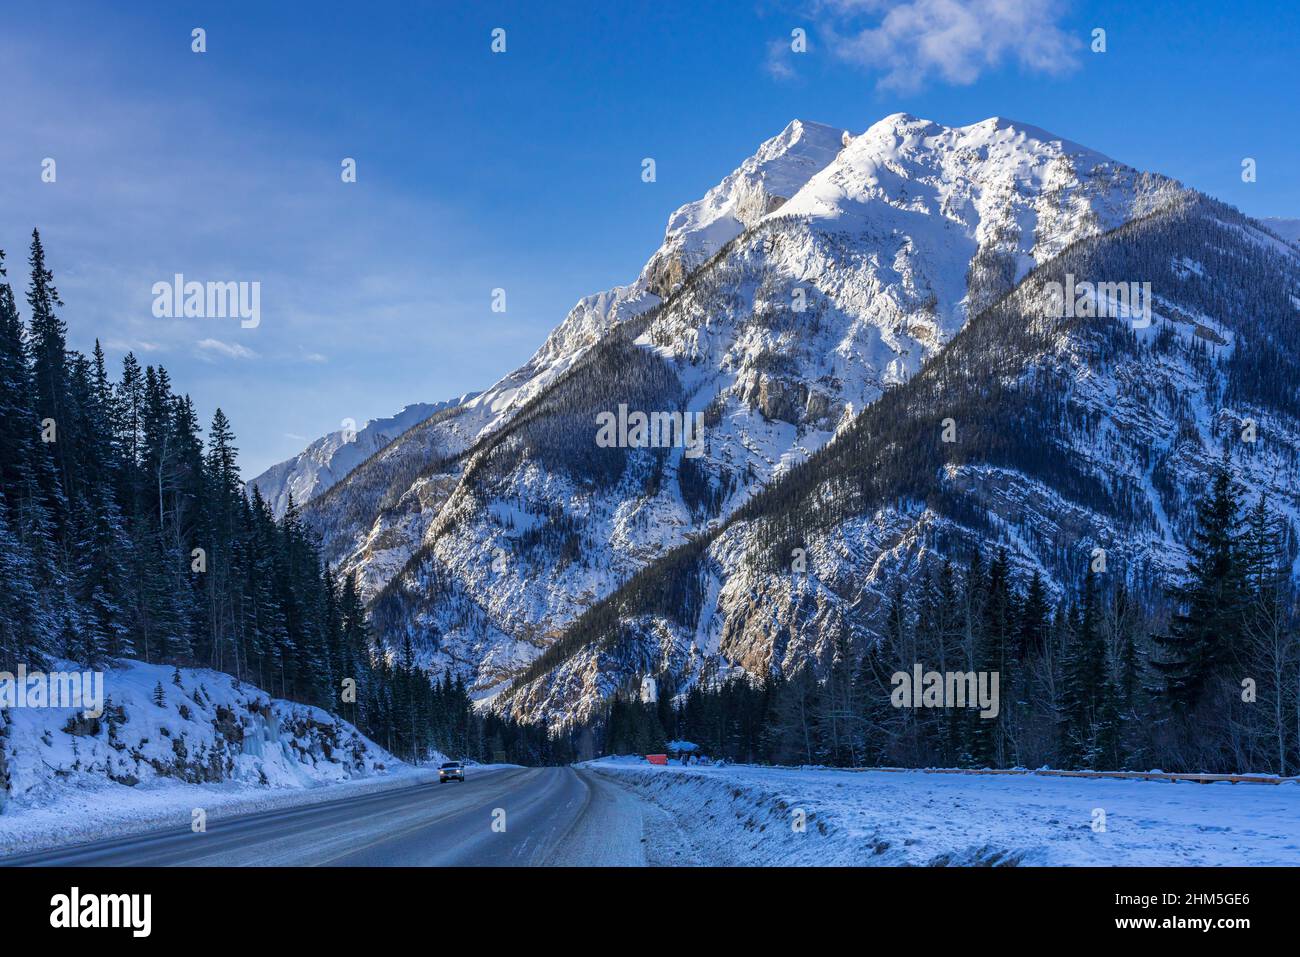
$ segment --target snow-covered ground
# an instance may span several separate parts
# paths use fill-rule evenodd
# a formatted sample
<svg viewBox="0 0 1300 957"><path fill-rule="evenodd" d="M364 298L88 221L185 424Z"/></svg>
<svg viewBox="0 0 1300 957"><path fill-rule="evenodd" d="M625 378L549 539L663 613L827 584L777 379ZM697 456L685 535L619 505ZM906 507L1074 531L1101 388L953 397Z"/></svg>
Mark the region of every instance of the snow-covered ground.
<svg viewBox="0 0 1300 957"><path fill-rule="evenodd" d="M122 659L104 672L104 714L97 719L84 718L81 708L12 707L0 712L0 779L7 779L8 789L0 789L0 854L35 850L167 827L191 827L196 808L203 811L209 822L233 815L436 779L436 770L408 766L363 736L350 724L313 707L272 698L262 690L213 670L181 669Z"/></svg>
<svg viewBox="0 0 1300 957"><path fill-rule="evenodd" d="M675 833L647 836L687 863L730 865L1028 865L1129 866L1185 865L1283 866L1300 864L1300 785L1208 784L1017 775L979 775L730 766L650 766L642 759L614 757L585 764L667 811Z"/></svg>

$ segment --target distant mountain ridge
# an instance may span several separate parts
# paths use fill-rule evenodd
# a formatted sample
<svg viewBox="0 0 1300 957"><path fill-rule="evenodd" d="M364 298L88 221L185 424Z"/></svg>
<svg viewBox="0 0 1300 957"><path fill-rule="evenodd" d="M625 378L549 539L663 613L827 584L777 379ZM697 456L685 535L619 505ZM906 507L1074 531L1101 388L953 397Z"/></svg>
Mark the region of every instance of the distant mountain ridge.
<svg viewBox="0 0 1300 957"><path fill-rule="evenodd" d="M278 519L283 517L290 498L300 505L329 489L353 469L404 432L442 410L460 405L478 395L469 393L458 398L436 403L416 403L407 406L393 416L369 420L362 428L340 429L315 440L296 456L275 465L245 484L249 492L256 488Z"/></svg>
<svg viewBox="0 0 1300 957"><path fill-rule="evenodd" d="M1300 244L1300 219L1292 219L1272 217L1265 217L1259 221L1280 237L1293 244Z"/></svg>

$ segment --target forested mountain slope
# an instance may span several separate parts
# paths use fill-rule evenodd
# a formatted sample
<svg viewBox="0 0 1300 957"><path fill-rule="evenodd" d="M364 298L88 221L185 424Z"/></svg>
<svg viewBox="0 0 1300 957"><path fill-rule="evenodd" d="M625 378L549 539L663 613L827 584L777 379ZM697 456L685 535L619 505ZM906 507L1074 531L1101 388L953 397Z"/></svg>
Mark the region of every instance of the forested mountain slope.
<svg viewBox="0 0 1300 957"><path fill-rule="evenodd" d="M1295 732L1242 731L1230 713L1243 675L1270 688L1277 725L1291 726L1295 666L1276 606L1295 570L1292 530L1300 500L1300 348L1300 255L1238 212L1201 196L1184 192L1131 224L1072 243L988 307L904 384L887 391L821 452L758 495L720 530L659 560L576 621L496 704L528 720L567 722L600 714L609 695L641 674L658 674L681 688L739 670L755 679L795 674L807 663L822 678L876 650L883 673L918 663L1000 667L1020 677L1025 713L983 742L985 761L1062 759L1056 735L1075 680L1140 693L1143 686L1186 709L1217 701L1201 718L1205 751L1184 751L1202 766L1249 764L1248 749L1263 749L1254 766L1286 766L1278 752L1295 749ZM1153 322L1131 315L1058 317L1047 283L1075 281L1151 283ZM1219 589L1211 598L1194 590L1199 576ZM1190 609L1190 620L1170 619L1170 605ZM886 707L881 728L901 719Z"/></svg>

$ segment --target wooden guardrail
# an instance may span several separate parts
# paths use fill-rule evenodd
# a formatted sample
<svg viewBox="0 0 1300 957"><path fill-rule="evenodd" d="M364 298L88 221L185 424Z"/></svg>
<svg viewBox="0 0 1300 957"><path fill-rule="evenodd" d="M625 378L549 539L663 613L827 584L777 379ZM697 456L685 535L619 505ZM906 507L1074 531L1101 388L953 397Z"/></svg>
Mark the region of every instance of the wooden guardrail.
<svg viewBox="0 0 1300 957"><path fill-rule="evenodd" d="M824 770L863 773L868 772L944 774L1042 776L1140 780L1177 782L1186 781L1205 784L1218 782L1277 785L1287 783L1300 784L1300 776L1283 777L1264 774L1181 773L1158 771L1104 771L1082 770L1032 769L1021 768L1003 769L877 767L849 767L839 768L823 765L734 765L730 762L718 762L718 766L733 766L767 768L790 770Z"/></svg>
<svg viewBox="0 0 1300 957"><path fill-rule="evenodd" d="M1022 775L1167 781L1171 782L1186 781L1197 783L1214 783L1218 782L1264 784L1300 783L1300 777L1285 777L1257 774L1176 773L1157 771L1146 772L1036 769L947 769L925 768L864 768L851 770L893 772L898 773L913 772L940 774Z"/></svg>

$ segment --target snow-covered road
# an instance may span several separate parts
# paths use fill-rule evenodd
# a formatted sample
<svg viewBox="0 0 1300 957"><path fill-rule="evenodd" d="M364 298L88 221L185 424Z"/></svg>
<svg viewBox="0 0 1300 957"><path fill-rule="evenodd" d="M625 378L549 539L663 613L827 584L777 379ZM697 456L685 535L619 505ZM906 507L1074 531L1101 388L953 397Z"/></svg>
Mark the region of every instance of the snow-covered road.
<svg viewBox="0 0 1300 957"><path fill-rule="evenodd" d="M0 864L55 866L306 866L643 865L641 801L627 791L590 774L569 768L507 768L483 770L470 769L465 784L424 783L295 807L225 818L211 823L205 833L194 833L187 824L146 834L3 858Z"/></svg>

